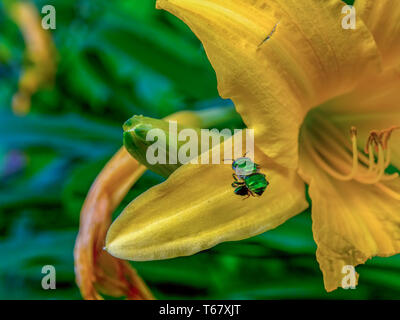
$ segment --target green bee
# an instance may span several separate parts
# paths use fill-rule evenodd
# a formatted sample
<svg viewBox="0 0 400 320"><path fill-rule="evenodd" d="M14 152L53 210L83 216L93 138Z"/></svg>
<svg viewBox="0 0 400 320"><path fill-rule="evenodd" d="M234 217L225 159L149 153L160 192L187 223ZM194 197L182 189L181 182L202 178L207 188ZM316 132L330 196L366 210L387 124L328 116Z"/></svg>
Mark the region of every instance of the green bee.
<svg viewBox="0 0 400 320"><path fill-rule="evenodd" d="M251 196L261 196L264 192L269 184L264 174L259 172L260 166L252 161L250 158L244 156L233 161L232 165L232 169L236 171L233 174L234 181L231 186L235 188L234 193L241 196L247 196L246 199Z"/></svg>

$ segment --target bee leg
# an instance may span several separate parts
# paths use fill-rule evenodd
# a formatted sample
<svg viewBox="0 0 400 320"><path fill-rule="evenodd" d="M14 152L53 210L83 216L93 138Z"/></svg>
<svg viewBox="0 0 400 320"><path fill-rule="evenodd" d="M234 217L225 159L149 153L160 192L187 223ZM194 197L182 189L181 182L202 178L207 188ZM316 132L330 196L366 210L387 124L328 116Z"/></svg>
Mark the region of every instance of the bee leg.
<svg viewBox="0 0 400 320"><path fill-rule="evenodd" d="M246 197L241 200L245 200L249 198L251 194L251 192L249 189L248 192L247 197Z"/></svg>
<svg viewBox="0 0 400 320"><path fill-rule="evenodd" d="M231 184L232 186L232 187L236 188L237 187L246 184L243 182L236 181Z"/></svg>
<svg viewBox="0 0 400 320"><path fill-rule="evenodd" d="M234 172L232 175L235 181L238 181L238 178L236 174Z"/></svg>
<svg viewBox="0 0 400 320"><path fill-rule="evenodd" d="M251 193L251 196L256 197L253 192L249 190L248 193L249 191L249 197L250 195Z"/></svg>

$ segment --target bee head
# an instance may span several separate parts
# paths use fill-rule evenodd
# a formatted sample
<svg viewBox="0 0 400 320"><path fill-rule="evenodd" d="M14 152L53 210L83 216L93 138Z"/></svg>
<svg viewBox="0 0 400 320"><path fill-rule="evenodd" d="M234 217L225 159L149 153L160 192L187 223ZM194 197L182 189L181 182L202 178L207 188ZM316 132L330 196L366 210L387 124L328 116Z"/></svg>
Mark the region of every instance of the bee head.
<svg viewBox="0 0 400 320"><path fill-rule="evenodd" d="M242 168L246 168L246 166L253 166L254 163L253 162L250 158L246 157L242 157L233 161L232 165L232 169Z"/></svg>

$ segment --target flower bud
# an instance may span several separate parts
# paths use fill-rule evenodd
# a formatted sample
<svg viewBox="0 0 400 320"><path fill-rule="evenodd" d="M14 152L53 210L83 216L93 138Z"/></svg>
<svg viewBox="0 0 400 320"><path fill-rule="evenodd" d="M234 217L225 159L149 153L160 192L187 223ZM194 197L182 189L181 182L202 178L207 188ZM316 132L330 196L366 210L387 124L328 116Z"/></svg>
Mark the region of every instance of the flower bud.
<svg viewBox="0 0 400 320"><path fill-rule="evenodd" d="M182 130L187 129L193 130L197 137L194 148L197 149L192 158L194 158L201 154L201 137L201 130L198 128L206 128L210 126L217 127L229 122L229 118L235 120L236 114L233 107L221 107L196 112L190 111L184 111L176 113L163 120L154 119L142 116L135 116L126 121L123 126L124 132L123 139L125 147L131 155L148 168L153 171L165 177L167 177L184 163L178 160L179 149L189 142L186 140L178 139L178 135ZM215 134L211 132L211 137ZM154 152L155 148L158 151Z"/></svg>

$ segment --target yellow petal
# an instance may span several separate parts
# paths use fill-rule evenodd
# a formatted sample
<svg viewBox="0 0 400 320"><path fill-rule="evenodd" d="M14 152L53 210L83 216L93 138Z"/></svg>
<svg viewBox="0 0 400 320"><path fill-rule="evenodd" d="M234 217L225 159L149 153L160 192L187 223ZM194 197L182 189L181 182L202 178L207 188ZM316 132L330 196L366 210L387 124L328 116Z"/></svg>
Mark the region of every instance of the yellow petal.
<svg viewBox="0 0 400 320"><path fill-rule="evenodd" d="M379 69L379 55L374 39L363 23L359 20L356 30L344 30L341 26L343 1L335 0L287 0L283 1L273 0L253 1L237 0L233 1L217 0L157 0L157 6L170 12L183 20L201 40L217 75L219 91L222 97L231 98L248 127L254 128L260 149L280 164L294 168L297 164L298 131L305 115L309 109L332 97L350 90L366 75Z"/></svg>
<svg viewBox="0 0 400 320"><path fill-rule="evenodd" d="M352 92L332 100L325 105L321 107L327 119L331 119L335 125L348 135L349 129L353 126L357 127L359 145L360 149L364 149L366 141L371 130L382 130L387 129L393 126L400 126L400 68L388 69L383 73L367 79L362 83ZM394 131L390 142L390 146L392 157L392 163L400 169L400 132Z"/></svg>
<svg viewBox="0 0 400 320"><path fill-rule="evenodd" d="M383 63L385 68L389 68L400 63L400 1L386 0L382 1L372 0L356 0L355 3L356 12L363 20L366 25L372 33L376 41L383 58Z"/></svg>
<svg viewBox="0 0 400 320"><path fill-rule="evenodd" d="M331 291L342 286L342 281L345 276L342 272L344 266L349 265L354 267L374 256L390 256L400 252L400 201L390 196L382 189L383 183L372 185L366 185L353 181L344 182L333 179L320 169L309 157L306 153L302 151L300 159L301 174L309 184L309 192L312 202L313 235L318 247L316 255L324 277L325 289ZM400 191L400 181L397 179L390 182L390 187L398 192Z"/></svg>
<svg viewBox="0 0 400 320"><path fill-rule="evenodd" d="M239 240L250 237L276 227L294 215L304 210L308 205L305 199L304 184L294 171L282 168L264 156L260 150L255 151L255 161L260 164L270 184L262 196L245 199L235 194L231 185L233 181L231 164L210 165L202 164L197 165L191 164L184 165L172 174L164 183L152 188L133 201L114 222L108 232L106 240L106 251L119 258L139 261L164 259L182 256L190 255L209 248L223 241Z"/></svg>

